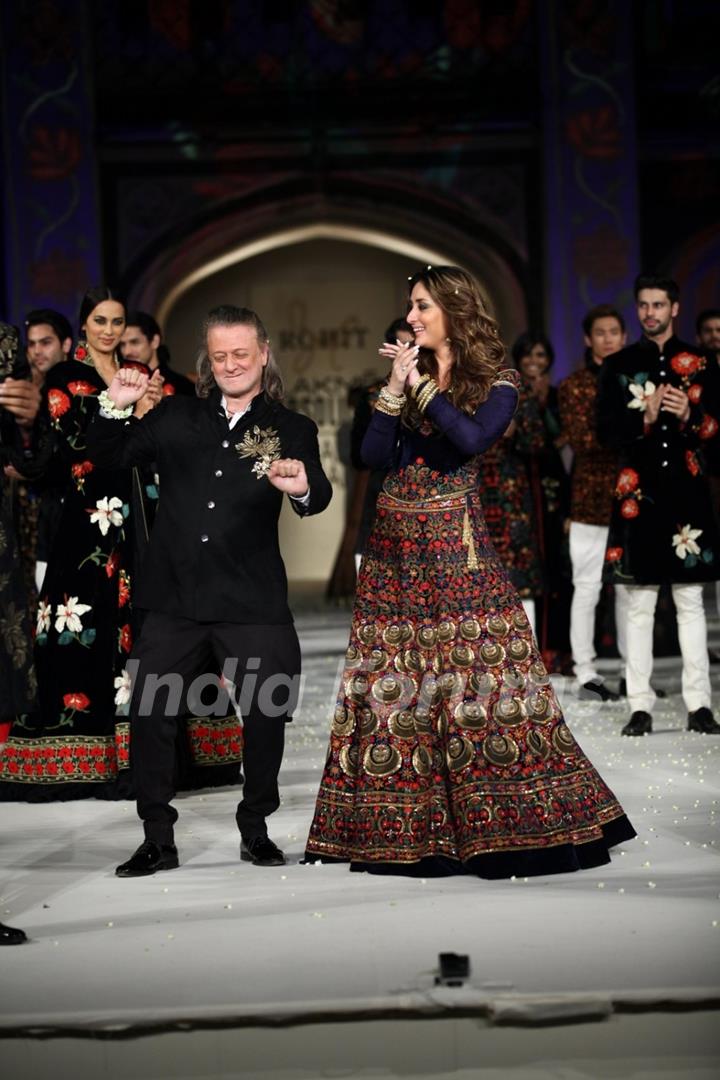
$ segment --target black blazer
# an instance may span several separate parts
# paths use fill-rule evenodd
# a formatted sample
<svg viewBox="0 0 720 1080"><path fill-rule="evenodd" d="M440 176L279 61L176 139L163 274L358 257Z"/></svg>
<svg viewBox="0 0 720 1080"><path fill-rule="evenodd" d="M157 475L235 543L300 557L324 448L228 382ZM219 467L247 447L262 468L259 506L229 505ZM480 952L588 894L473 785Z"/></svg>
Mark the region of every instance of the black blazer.
<svg viewBox="0 0 720 1080"><path fill-rule="evenodd" d="M283 456L303 461L310 485L309 507L290 500L294 510L302 516L320 512L328 505L333 491L320 463L317 428L312 420L258 394L245 416L231 430L221 406L221 394L216 390L206 399L177 396L168 398L141 420L122 421L96 417L87 434L90 456L99 466L155 464L161 481L159 507L148 550L133 589L133 602L137 607L207 622L229 622L260 625L292 622L287 602L287 579L278 544L278 522L283 496L264 476L270 460Z"/></svg>

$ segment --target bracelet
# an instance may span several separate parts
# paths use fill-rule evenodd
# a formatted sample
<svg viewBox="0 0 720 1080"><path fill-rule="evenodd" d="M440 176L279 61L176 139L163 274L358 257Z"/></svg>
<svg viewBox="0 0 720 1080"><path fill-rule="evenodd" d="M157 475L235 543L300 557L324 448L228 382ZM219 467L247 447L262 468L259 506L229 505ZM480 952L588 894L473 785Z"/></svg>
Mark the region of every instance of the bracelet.
<svg viewBox="0 0 720 1080"><path fill-rule="evenodd" d="M398 416L402 411L406 398L404 394L398 395L391 392L387 387L383 387L380 391L376 405L376 410L387 415Z"/></svg>
<svg viewBox="0 0 720 1080"><path fill-rule="evenodd" d="M430 403L438 393L439 389L434 380L430 379L422 389L416 399L417 406L420 412L424 414L427 408Z"/></svg>
<svg viewBox="0 0 720 1080"><path fill-rule="evenodd" d="M420 375L417 381L410 390L413 399L417 400L418 395L420 392L424 383L432 380L432 377L428 372Z"/></svg>
<svg viewBox="0 0 720 1080"><path fill-rule="evenodd" d="M117 407L107 390L103 390L98 396L98 400L101 414L106 418L115 419L126 419L133 413L133 405L131 404L123 408Z"/></svg>

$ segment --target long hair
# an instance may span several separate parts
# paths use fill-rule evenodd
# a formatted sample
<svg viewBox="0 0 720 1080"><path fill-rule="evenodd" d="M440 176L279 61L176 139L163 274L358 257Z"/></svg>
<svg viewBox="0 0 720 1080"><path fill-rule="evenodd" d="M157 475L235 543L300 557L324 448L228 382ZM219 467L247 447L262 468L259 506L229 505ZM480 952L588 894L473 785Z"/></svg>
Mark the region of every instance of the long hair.
<svg viewBox="0 0 720 1080"><path fill-rule="evenodd" d="M500 338L497 322L489 313L486 301L475 278L465 270L454 266L437 266L420 270L409 278L409 296L417 283L422 283L445 315L447 333L454 362L452 370L452 399L455 406L471 415L487 397L494 377L503 362L505 348ZM438 379L438 367L434 352L428 349L421 349L417 370ZM415 404L409 399L406 408L406 419L417 421Z"/></svg>
<svg viewBox="0 0 720 1080"><path fill-rule="evenodd" d="M82 329L93 310L101 303L108 300L116 301L122 305L125 311L127 311L127 306L124 298L116 291L107 286L101 285L96 285L88 289L82 299L79 311L78 320L78 329L80 334L82 334Z"/></svg>
<svg viewBox="0 0 720 1080"><path fill-rule="evenodd" d="M263 370L261 389L269 400L283 402L284 390L281 374L269 345L269 337L265 327L257 314L252 309L231 305L220 305L210 311L202 326L202 343L198 353L196 367L197 374L196 391L198 397L206 398L217 385L212 370L212 366L207 349L208 332L215 327L250 326L254 328L259 346L267 346L267 362Z"/></svg>

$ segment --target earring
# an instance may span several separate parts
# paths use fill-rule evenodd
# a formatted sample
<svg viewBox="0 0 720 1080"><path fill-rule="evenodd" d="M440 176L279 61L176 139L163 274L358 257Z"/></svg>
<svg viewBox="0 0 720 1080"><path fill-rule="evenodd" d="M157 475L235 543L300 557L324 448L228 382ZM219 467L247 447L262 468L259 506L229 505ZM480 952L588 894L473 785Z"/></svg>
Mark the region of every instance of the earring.
<svg viewBox="0 0 720 1080"><path fill-rule="evenodd" d="M91 363L91 361L87 341L83 339L79 339L75 347L74 353L73 355L75 360L84 363Z"/></svg>

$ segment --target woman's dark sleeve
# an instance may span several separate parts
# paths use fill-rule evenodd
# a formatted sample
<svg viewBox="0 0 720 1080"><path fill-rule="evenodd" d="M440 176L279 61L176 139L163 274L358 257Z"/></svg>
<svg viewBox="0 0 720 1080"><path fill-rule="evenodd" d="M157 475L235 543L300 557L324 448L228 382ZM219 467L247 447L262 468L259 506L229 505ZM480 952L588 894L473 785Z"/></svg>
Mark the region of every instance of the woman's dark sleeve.
<svg viewBox="0 0 720 1080"><path fill-rule="evenodd" d="M473 456L484 452L500 438L512 420L518 401L518 390L509 382L497 381L492 385L487 399L481 404L473 415L469 416L453 406L444 394L437 394L427 407L426 414L436 427L440 429L461 453Z"/></svg>
<svg viewBox="0 0 720 1080"><path fill-rule="evenodd" d="M367 468L374 469L388 469L393 467L396 459L400 420L400 416L392 416L374 409L369 424L361 445L361 458Z"/></svg>

